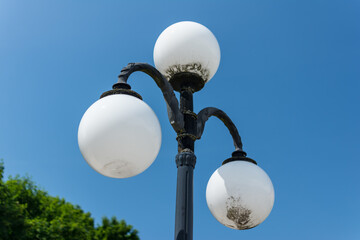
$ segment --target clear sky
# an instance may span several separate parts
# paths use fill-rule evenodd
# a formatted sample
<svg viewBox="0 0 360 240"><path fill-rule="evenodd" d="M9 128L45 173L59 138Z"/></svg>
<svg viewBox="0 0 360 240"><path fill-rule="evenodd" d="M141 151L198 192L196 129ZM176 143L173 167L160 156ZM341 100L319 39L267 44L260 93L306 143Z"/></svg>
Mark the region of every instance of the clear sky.
<svg viewBox="0 0 360 240"><path fill-rule="evenodd" d="M275 204L272 212L265 222L251 230L239 231L226 228L215 220L208 209L205 198L206 184L211 175L233 151L232 140L225 127L216 119L210 119L201 140L196 143L197 163L194 178L194 239L218 240L223 239L328 239L360 239L360 173L360 1L300 0L258 1L254 0L220 1L11 1L0 0L0 158L4 158L6 175L29 174L36 183L53 195L58 195L90 212L98 223L103 215L123 218L139 230L141 239L172 239L174 230L176 167L174 160L177 150L176 136L167 119L166 106L161 93L152 79L141 73L133 74L129 81L132 86L154 110L161 124L163 141L158 157L149 169L136 177L121 180L104 177L90 168L82 157L77 144L77 129L83 113L105 91L110 89L121 69L129 62L146 62L153 65L153 47L158 36L168 25L185 20L196 21L208 27L218 39L221 50L221 62L217 73L201 92L194 94L195 112L211 105L224 110L235 122L243 139L245 151L268 173L275 187Z"/></svg>

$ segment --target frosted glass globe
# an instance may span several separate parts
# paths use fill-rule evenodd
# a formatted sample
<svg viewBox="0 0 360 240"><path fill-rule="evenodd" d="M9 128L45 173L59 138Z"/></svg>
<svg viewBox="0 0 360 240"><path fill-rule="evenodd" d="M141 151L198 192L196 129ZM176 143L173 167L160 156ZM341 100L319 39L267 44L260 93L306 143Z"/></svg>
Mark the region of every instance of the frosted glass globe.
<svg viewBox="0 0 360 240"><path fill-rule="evenodd" d="M165 76L169 79L175 74L181 72L190 72L199 74L205 81L208 81L213 77L217 70L220 62L220 47L215 37L209 29L199 23L188 21L182 21L174 24L165 29L160 35L157 40L154 49L154 62L157 69Z"/></svg>
<svg viewBox="0 0 360 240"><path fill-rule="evenodd" d="M91 167L98 172L106 176L116 178L125 178L134 176L146 170L153 162L157 156L161 145L161 130L159 122L152 109L143 101L135 97L123 94L118 94L105 97L97 101L86 111L81 120L78 131L78 143L82 154L84 158Z"/></svg>
<svg viewBox="0 0 360 240"><path fill-rule="evenodd" d="M208 183L206 191L206 198L208 206L213 216L221 223L227 227L240 230L253 228L263 222L271 212L274 202L274 189L271 181L267 174L259 167L252 163L244 161L233 161L223 165L214 172Z"/></svg>

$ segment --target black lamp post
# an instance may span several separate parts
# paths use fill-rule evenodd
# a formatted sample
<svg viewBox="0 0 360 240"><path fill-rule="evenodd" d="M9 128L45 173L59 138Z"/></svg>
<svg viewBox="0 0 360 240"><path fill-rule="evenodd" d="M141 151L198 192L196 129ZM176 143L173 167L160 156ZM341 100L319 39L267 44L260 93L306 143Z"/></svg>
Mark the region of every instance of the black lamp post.
<svg viewBox="0 0 360 240"><path fill-rule="evenodd" d="M215 73L219 64L220 52L216 39L206 27L193 22L180 22L169 27L162 33L157 41L154 52L155 63L159 70L146 63L131 63L121 70L118 82L113 85L113 89L102 94L100 99L90 107L84 115L80 123L78 136L80 149L84 157L91 167L103 175L118 178L124 178L137 175L149 167L156 157L160 147L161 137L161 131L156 117L150 108L142 101L142 97L132 89L127 82L129 77L133 72L140 71L150 76L161 90L167 105L169 120L177 134L178 150L176 157L176 163L178 171L177 180L176 208L175 221L175 240L191 240L193 233L193 173L196 161L194 150L194 142L201 138L208 117L214 116L220 119L228 129L234 141L235 150L230 158L226 159L221 167L216 170L209 181L206 193L207 202L211 212L219 222L233 229L247 229L255 227L265 220L272 208L274 200L274 191L271 181L265 172L257 166L255 161L247 157L243 150L240 136L233 122L224 112L216 108L210 107L205 108L197 114L193 112L193 94L202 89ZM180 105L175 95L173 90L180 92ZM192 59L186 56L192 55Z"/></svg>

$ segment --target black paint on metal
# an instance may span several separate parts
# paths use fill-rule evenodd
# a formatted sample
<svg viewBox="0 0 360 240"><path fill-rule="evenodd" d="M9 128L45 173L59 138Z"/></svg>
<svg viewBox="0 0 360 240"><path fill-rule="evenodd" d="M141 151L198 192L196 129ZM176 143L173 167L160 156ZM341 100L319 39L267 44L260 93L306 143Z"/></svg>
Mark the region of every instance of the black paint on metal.
<svg viewBox="0 0 360 240"><path fill-rule="evenodd" d="M184 83L180 88L180 110L184 117L184 132L177 135L178 145L178 154L176 157L176 162L178 170L177 179L176 207L175 222L175 240L193 240L193 173L196 161L196 158L194 152L194 145L196 138L196 122L197 120L196 115L193 111L193 94L194 90L186 83L190 82L185 79L183 82Z"/></svg>
<svg viewBox="0 0 360 240"><path fill-rule="evenodd" d="M175 240L193 240L193 230L193 175L194 167L196 162L196 158L194 154L191 150L187 149L182 152L177 154L176 158L177 172L177 186L176 199L175 222Z"/></svg>
<svg viewBox="0 0 360 240"><path fill-rule="evenodd" d="M103 93L100 97L101 98L112 95L119 94L124 94L133 96L138 98L142 100L142 99L141 95L136 92L132 90L131 89L130 85L126 84L120 84L118 83L113 85L113 89Z"/></svg>
<svg viewBox="0 0 360 240"><path fill-rule="evenodd" d="M204 87L205 83L205 81L197 74L189 72L183 72L175 74L171 77L169 81L172 86L174 90L180 92L184 86L190 88L194 92L196 92L200 90Z"/></svg>
<svg viewBox="0 0 360 240"><path fill-rule="evenodd" d="M244 151L240 150L237 150L232 153L232 157L227 159L224 161L223 161L222 165L223 165L230 162L235 161L245 161L250 162L257 165L257 162L254 160L250 158L246 157L246 153Z"/></svg>
<svg viewBox="0 0 360 240"><path fill-rule="evenodd" d="M184 117L184 130L186 130L182 133L179 133L177 138L178 142L178 151L180 152L185 149L189 149L193 151L194 151L194 143L196 139L196 114L193 113L193 93L191 88L183 88L180 93L180 110L182 113Z"/></svg>
<svg viewBox="0 0 360 240"><path fill-rule="evenodd" d="M214 116L221 120L225 125L228 129L233 139L235 150L242 151L243 144L242 143L241 138L235 125L225 112L219 109L212 107L207 107L200 111L198 115L197 126L197 138L200 139L203 133L206 121L210 118L208 117Z"/></svg>
<svg viewBox="0 0 360 240"><path fill-rule="evenodd" d="M151 77L155 81L157 85L161 90L164 98L167 104L167 108L169 120L172 126L177 133L184 132L184 118L179 108L179 104L173 89L171 85L167 80L157 69L150 65L146 63L130 63L122 69L120 74L118 77L118 84L126 84L129 77L133 72L140 71L145 73Z"/></svg>

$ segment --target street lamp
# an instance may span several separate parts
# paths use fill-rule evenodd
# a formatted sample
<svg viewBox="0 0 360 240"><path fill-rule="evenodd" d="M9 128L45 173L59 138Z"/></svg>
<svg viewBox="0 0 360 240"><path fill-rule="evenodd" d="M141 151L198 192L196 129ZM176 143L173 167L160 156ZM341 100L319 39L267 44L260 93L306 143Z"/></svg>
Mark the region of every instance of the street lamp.
<svg viewBox="0 0 360 240"><path fill-rule="evenodd" d="M145 63L131 63L121 70L118 82L113 85L113 89L102 94L99 100L92 105L85 113L79 125L78 136L79 147L83 156L90 166L98 172L106 176L116 178L127 178L139 174L148 168L155 159L159 151L161 143L161 129L158 119L150 107L142 101L142 97L132 89L127 82L129 77L133 72L140 71L149 75L161 90L165 99L170 123L177 134L178 150L176 157L176 163L178 171L177 180L175 227L175 240L191 240L193 228L193 172L196 161L194 153L194 144L196 140L200 139L204 130L205 124L209 117L214 116L220 119L228 129L234 141L235 150L212 175L208 183L206 191L206 198L209 209L215 218L221 223L227 227L240 230L253 228L263 222L270 213L274 202L274 191L272 183L267 174L243 151L241 139L236 127L228 116L222 111L216 108L210 107L205 108L197 114L193 112L193 94L203 88L216 72L220 61L220 49L216 39L209 29L198 23L186 21L173 24L163 31L156 42L154 50L154 61L157 68ZM180 93L180 105L174 93L174 89Z"/></svg>

